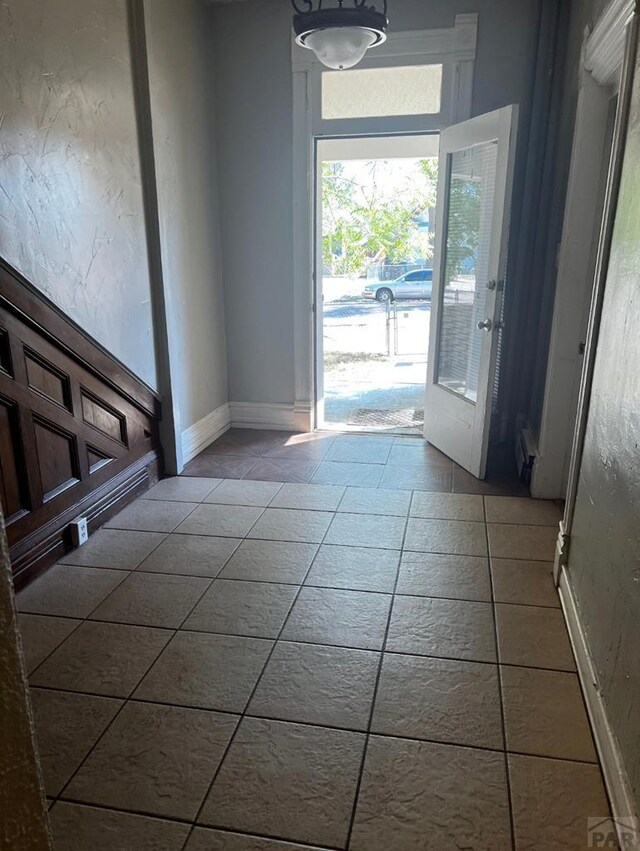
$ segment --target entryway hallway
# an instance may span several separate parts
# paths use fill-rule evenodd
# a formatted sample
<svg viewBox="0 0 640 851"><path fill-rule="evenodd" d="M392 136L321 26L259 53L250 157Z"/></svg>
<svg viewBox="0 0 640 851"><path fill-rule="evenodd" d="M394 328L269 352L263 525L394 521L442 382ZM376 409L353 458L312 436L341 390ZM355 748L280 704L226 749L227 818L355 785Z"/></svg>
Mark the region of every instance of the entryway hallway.
<svg viewBox="0 0 640 851"><path fill-rule="evenodd" d="M497 473L480 483L419 439L231 430L188 465L184 476L163 480L17 596L56 851L289 851L320 848L377 851L432 849L574 849L587 847L587 818L607 817L609 810L567 634L550 572L561 509L554 503L528 499L519 483Z"/></svg>

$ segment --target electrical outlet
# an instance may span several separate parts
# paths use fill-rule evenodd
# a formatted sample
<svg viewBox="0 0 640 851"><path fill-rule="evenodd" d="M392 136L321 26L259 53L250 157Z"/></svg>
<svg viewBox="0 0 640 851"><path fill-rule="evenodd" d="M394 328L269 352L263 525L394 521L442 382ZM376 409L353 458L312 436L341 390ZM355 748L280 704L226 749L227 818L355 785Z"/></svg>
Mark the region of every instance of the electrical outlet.
<svg viewBox="0 0 640 851"><path fill-rule="evenodd" d="M80 546L88 540L89 535L87 521L86 517L79 517L71 521L70 525L73 544L76 546Z"/></svg>

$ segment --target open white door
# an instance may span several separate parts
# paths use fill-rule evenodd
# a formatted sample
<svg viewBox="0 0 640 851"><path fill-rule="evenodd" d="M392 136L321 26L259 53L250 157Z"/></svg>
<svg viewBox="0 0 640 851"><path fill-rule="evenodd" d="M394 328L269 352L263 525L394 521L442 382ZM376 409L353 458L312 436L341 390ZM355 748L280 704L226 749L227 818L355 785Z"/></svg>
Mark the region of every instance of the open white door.
<svg viewBox="0 0 640 851"><path fill-rule="evenodd" d="M427 440L479 479L485 476L492 396L495 376L503 286L507 253L512 181L517 129L518 106L512 105L447 128L441 133L440 144L433 288L426 390L424 435Z"/></svg>

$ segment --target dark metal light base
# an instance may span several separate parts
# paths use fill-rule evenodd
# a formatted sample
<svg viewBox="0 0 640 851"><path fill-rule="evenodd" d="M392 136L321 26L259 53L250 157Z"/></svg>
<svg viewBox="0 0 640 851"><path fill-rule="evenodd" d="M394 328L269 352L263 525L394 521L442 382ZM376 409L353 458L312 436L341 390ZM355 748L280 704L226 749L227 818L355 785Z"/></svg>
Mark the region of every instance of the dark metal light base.
<svg viewBox="0 0 640 851"><path fill-rule="evenodd" d="M386 38L385 31L388 25L388 20L386 15L371 8L360 6L352 9L341 7L330 9L323 9L295 14L293 18L293 26L296 36L297 43L303 45L306 38L310 33L323 29L332 29L344 27L351 27L369 30L376 35L376 40L372 46L378 44Z"/></svg>

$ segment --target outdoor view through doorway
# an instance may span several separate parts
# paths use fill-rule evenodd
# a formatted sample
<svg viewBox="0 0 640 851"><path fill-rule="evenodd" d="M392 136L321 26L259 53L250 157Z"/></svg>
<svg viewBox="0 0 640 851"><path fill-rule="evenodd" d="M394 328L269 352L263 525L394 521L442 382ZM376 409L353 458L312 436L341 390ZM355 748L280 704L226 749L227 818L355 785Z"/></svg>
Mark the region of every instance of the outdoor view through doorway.
<svg viewBox="0 0 640 851"><path fill-rule="evenodd" d="M384 137L322 140L318 142L318 234L319 302L322 306L317 333L318 426L344 430L422 433L431 301L438 156L438 134L420 136Z"/></svg>

